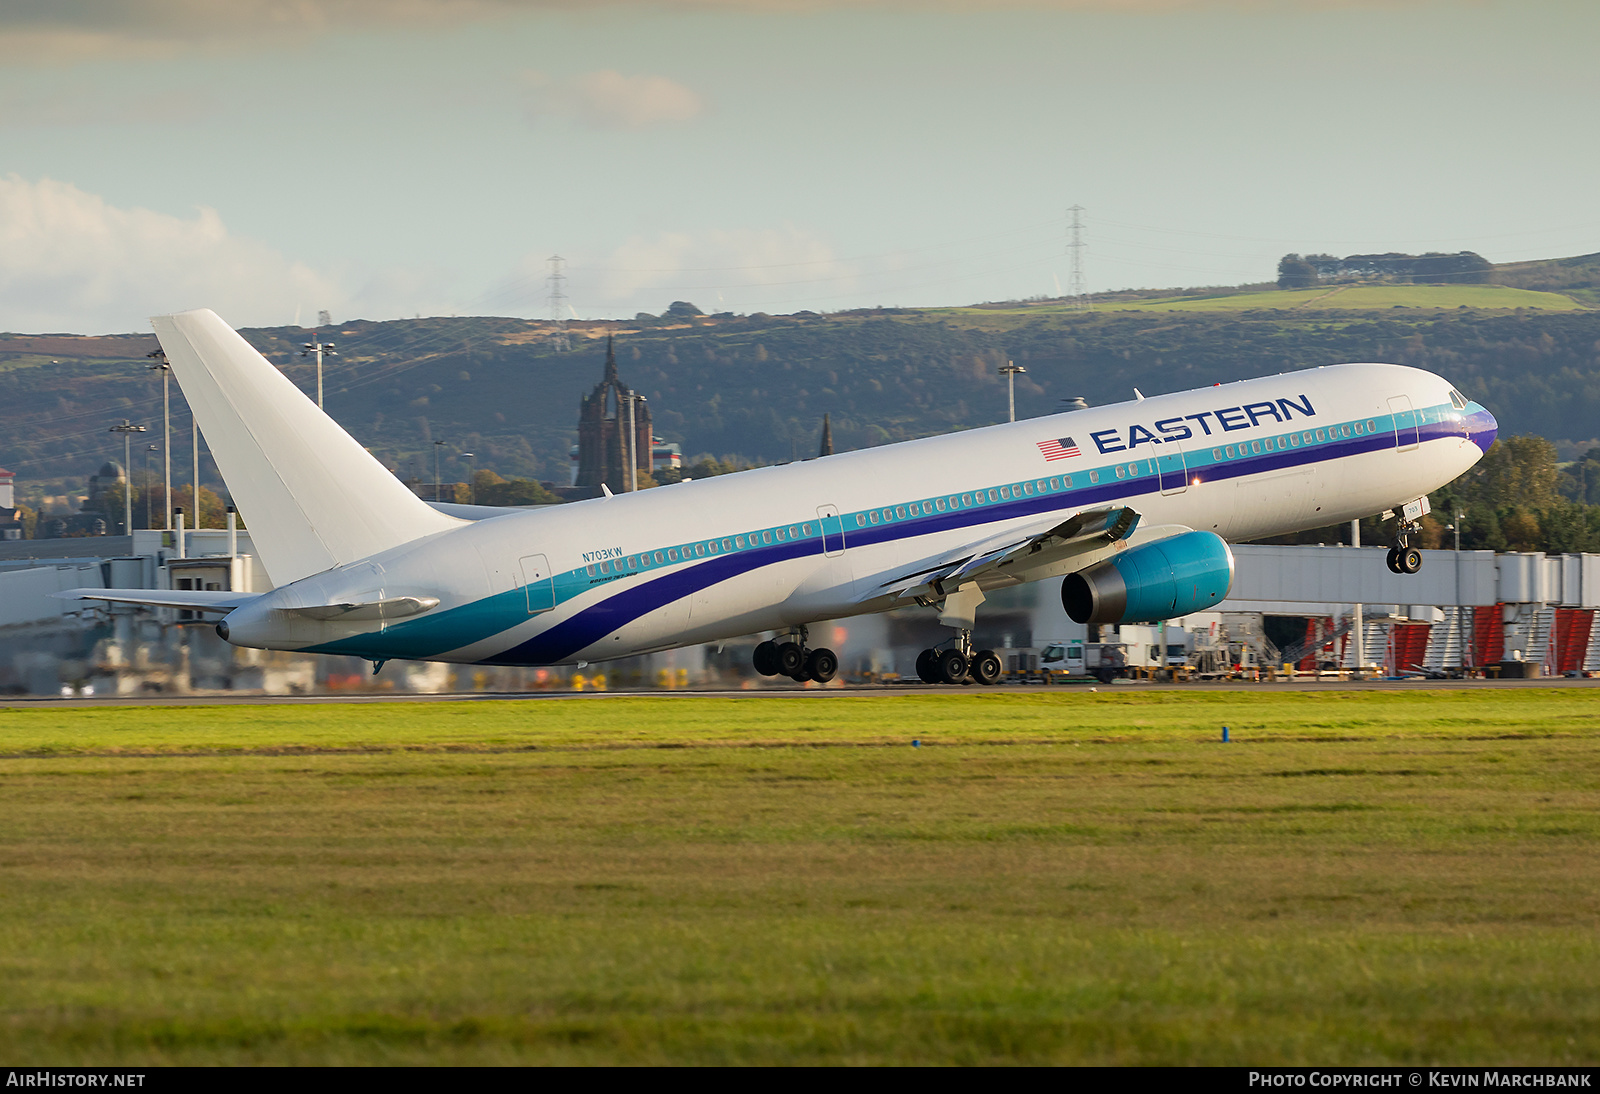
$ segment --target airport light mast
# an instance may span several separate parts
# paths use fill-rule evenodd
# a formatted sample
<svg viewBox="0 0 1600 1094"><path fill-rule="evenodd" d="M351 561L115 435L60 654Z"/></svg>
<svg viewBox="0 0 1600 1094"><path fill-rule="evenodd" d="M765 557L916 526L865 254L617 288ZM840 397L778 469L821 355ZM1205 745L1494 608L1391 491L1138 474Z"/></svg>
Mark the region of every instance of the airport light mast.
<svg viewBox="0 0 1600 1094"><path fill-rule="evenodd" d="M132 425L128 419L124 419L120 425L110 427L109 432L122 434L125 448L124 465L124 534L131 536L132 503L131 498L132 479L131 474L131 434L146 432L145 425Z"/></svg>
<svg viewBox="0 0 1600 1094"><path fill-rule="evenodd" d="M1007 365L999 368L998 373L1007 376L1008 384L1008 408L1009 412L1008 421L1015 423L1015 410L1014 387L1015 375L1026 373L1026 369L1009 361Z"/></svg>
<svg viewBox="0 0 1600 1094"><path fill-rule="evenodd" d="M323 409L323 371L324 357L336 357L335 344L331 342L324 343L314 337L312 342L304 343L301 355L302 359L314 355L317 373L316 398L318 408Z"/></svg>
<svg viewBox="0 0 1600 1094"><path fill-rule="evenodd" d="M145 516L147 529L152 525L151 501L150 496L149 462L151 453L159 451L158 445L149 444L145 447L143 463L143 477L145 485L144 491L145 495Z"/></svg>
<svg viewBox="0 0 1600 1094"><path fill-rule="evenodd" d="M163 420L164 426L163 445L165 529L170 531L173 527L173 510L171 494L172 485L170 439L170 382L171 370L164 351L158 350L146 355L149 359L156 359L159 363L147 367L161 372L163 383Z"/></svg>
<svg viewBox="0 0 1600 1094"><path fill-rule="evenodd" d="M192 430L192 462L193 466L192 493L192 506L194 521L193 526L196 530L201 527L202 514L199 495L201 455L200 456L198 421L191 408Z"/></svg>
<svg viewBox="0 0 1600 1094"><path fill-rule="evenodd" d="M460 455L469 461L469 478L470 504L476 505L475 457L475 453L471 452L465 452Z"/></svg>
<svg viewBox="0 0 1600 1094"><path fill-rule="evenodd" d="M434 440L435 486L433 502L438 503L441 499L440 452L446 442L441 440Z"/></svg>

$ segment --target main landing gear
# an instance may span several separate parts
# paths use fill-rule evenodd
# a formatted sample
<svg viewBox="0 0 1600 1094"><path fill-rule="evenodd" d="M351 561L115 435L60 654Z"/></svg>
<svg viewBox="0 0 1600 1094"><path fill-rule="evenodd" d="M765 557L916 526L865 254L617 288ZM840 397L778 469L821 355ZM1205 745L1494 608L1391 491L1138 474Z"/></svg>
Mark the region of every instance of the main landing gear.
<svg viewBox="0 0 1600 1094"><path fill-rule="evenodd" d="M916 675L925 684L964 684L970 681L989 687L999 682L1002 670L999 658L992 650L971 651L971 630L962 630L955 640L955 646L941 651L937 648L926 649L919 654L916 663Z"/></svg>
<svg viewBox="0 0 1600 1094"><path fill-rule="evenodd" d="M764 641L755 648L752 664L760 674L766 676L786 676L799 682L811 680L824 684L835 678L838 668L837 656L829 649L807 649L805 644L807 636L806 630L802 627L797 635L789 635L777 640Z"/></svg>

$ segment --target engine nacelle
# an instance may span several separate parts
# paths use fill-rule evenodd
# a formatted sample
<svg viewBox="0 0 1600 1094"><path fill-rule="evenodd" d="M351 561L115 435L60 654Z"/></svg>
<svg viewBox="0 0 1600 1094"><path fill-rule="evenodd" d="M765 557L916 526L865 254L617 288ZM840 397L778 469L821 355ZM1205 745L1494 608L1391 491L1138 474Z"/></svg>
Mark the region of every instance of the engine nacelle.
<svg viewBox="0 0 1600 1094"><path fill-rule="evenodd" d="M1063 605L1070 618L1079 623L1100 624L1155 622L1207 609L1222 601L1230 590L1235 564L1228 543L1210 531L1192 531L1135 547L1064 578L1061 593Z"/></svg>

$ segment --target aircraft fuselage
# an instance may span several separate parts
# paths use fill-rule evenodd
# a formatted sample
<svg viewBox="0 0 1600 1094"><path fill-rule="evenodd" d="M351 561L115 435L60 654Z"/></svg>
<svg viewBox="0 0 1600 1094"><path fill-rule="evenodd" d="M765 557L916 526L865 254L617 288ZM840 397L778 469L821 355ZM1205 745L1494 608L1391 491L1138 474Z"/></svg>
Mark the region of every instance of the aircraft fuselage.
<svg viewBox="0 0 1600 1094"><path fill-rule="evenodd" d="M1010 529L1109 505L1132 506L1146 529L1186 526L1236 541L1329 525L1378 512L1437 489L1471 467L1494 439L1497 426L1487 410L1456 395L1446 380L1420 369L1384 364L1347 363L995 426L539 510L517 511L443 531L278 588L225 617L228 640L241 645L334 654L506 665L554 665L598 661L886 609L895 601L877 592L898 575L935 564ZM402 599L438 600L437 606L374 619L316 619L288 608ZM1082 560L983 579L984 588L1054 576L1083 565Z"/></svg>

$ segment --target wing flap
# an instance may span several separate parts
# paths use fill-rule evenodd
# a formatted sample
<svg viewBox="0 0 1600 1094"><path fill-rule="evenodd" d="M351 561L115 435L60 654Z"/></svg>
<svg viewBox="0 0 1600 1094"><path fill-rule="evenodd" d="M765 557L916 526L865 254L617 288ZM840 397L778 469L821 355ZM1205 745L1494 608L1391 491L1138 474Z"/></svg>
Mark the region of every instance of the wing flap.
<svg viewBox="0 0 1600 1094"><path fill-rule="evenodd" d="M1059 522L1054 516L962 548L943 559L926 560L915 570L899 573L864 589L857 599L861 602L887 597L899 600L931 597L938 599L961 585L1053 564L1073 555L1089 552L1132 535L1141 516L1129 506L1081 511Z"/></svg>

